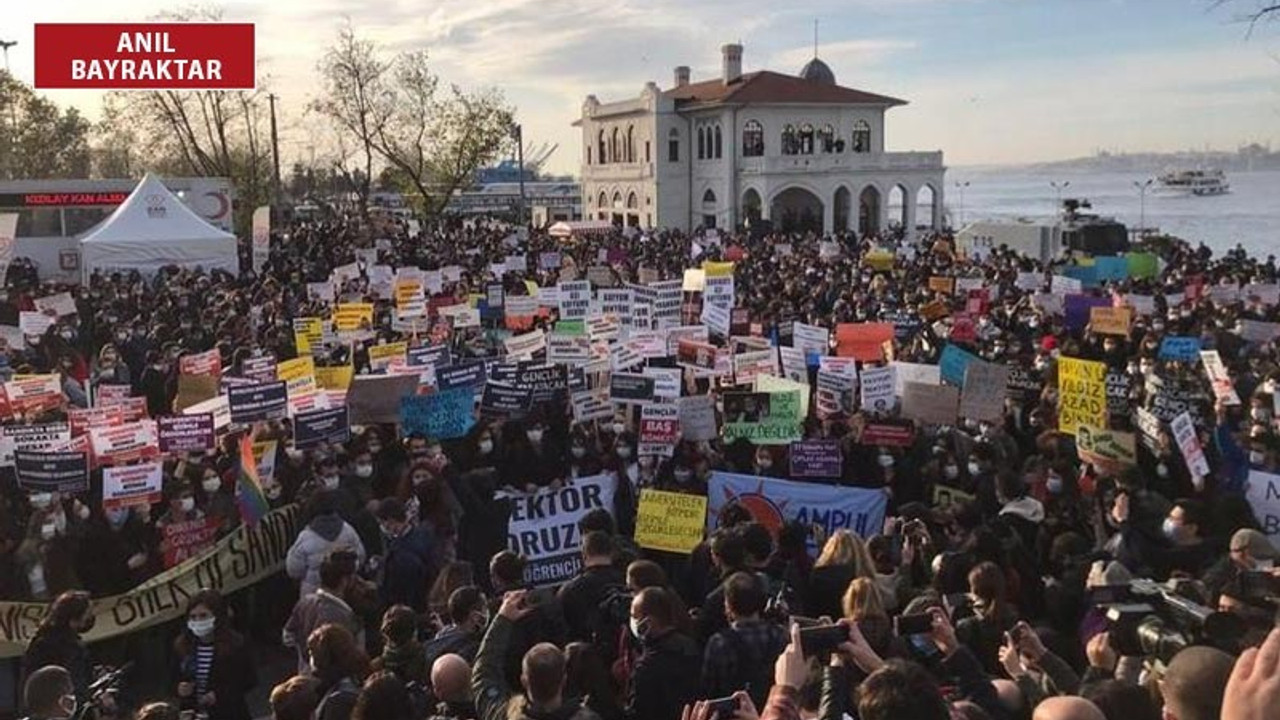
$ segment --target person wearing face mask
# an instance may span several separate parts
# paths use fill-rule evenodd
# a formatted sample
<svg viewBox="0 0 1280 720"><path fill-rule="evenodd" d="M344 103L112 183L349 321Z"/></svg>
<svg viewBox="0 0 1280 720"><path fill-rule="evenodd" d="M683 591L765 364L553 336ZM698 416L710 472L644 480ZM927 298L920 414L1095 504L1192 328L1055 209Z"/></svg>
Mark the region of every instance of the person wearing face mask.
<svg viewBox="0 0 1280 720"><path fill-rule="evenodd" d="M166 512L156 522L156 527L159 532L163 533L165 526L201 519L205 517L205 512L197 504L193 487L184 481L174 479L167 483L168 500Z"/></svg>
<svg viewBox="0 0 1280 720"><path fill-rule="evenodd" d="M45 666L57 666L65 669L68 673L77 698L81 701L88 701L88 690L92 677L92 660L82 637L95 626L95 618L89 593L81 591L67 591L58 596L51 605L48 612L41 621L22 658L23 674L29 676Z"/></svg>
<svg viewBox="0 0 1280 720"><path fill-rule="evenodd" d="M203 590L192 596L187 606L185 628L173 643L178 679L176 691L182 710L202 713L212 720L251 720L246 695L258 684L255 665L246 640L230 626L230 620L223 597L216 590Z"/></svg>
<svg viewBox="0 0 1280 720"><path fill-rule="evenodd" d="M474 661L490 619L489 606L484 593L475 585L467 585L456 589L449 595L446 616L448 623L422 646L426 667L430 667L441 656L452 654L458 655L470 663Z"/></svg>
<svg viewBox="0 0 1280 720"><path fill-rule="evenodd" d="M532 417L522 428L516 423L510 423L510 430L503 435L504 444L502 462L501 485L518 488L529 492L558 483L566 476L567 454L562 444L548 432L547 424L537 417Z"/></svg>
<svg viewBox="0 0 1280 720"><path fill-rule="evenodd" d="M1111 514L1119 523L1123 550L1119 557L1126 565L1151 571L1157 579L1164 579L1177 571L1192 577L1201 577L1219 555L1219 546L1206 537L1209 518L1208 508L1199 500L1185 498L1177 500L1164 518L1158 530L1160 538L1152 537L1147 529L1130 520L1128 496L1121 496L1116 502Z"/></svg>
<svg viewBox="0 0 1280 720"><path fill-rule="evenodd" d="M588 477L600 473L603 467L595 450L586 434L581 432L575 432L570 439L569 458L570 478Z"/></svg>
<svg viewBox="0 0 1280 720"><path fill-rule="evenodd" d="M633 667L624 706L625 718L679 718L681 709L698 697L702 657L696 642L679 629L683 620L678 616L683 610L674 594L666 588L653 586L642 589L635 596L630 604L629 625L631 636L638 641L641 649Z"/></svg>
<svg viewBox="0 0 1280 720"><path fill-rule="evenodd" d="M298 674L305 674L310 667L305 652L305 640L314 630L322 625L332 623L342 625L359 637L363 631L363 624L347 601L347 595L354 582L357 567L354 553L338 551L323 560L320 567L320 586L314 593L300 597L283 629L282 637L284 646L294 648L298 656Z"/></svg>
<svg viewBox="0 0 1280 720"><path fill-rule="evenodd" d="M353 455L346 474L340 477L340 486L349 493L357 504L365 505L376 496L374 491L376 466L373 454L367 446L362 448L357 447Z"/></svg>
<svg viewBox="0 0 1280 720"><path fill-rule="evenodd" d="M146 354L146 367L140 372L137 391L147 399L148 413L152 418L170 414L171 401L176 393L176 376L171 373L171 365L163 354L155 349Z"/></svg>
<svg viewBox="0 0 1280 720"><path fill-rule="evenodd" d="M52 598L62 592L83 587L82 582L77 575L75 563L81 544L79 535L70 533L68 529L69 522L75 522L74 528L79 528L79 518L71 520L56 495L45 493L31 495L33 511L27 522L27 533L14 555L22 575L27 581L27 594L36 599Z"/></svg>
<svg viewBox="0 0 1280 720"><path fill-rule="evenodd" d="M98 355L91 373L91 384L94 389L103 384L116 384L131 385L132 379L128 365L123 362L118 351L114 345L107 344L103 346Z"/></svg>
<svg viewBox="0 0 1280 720"><path fill-rule="evenodd" d="M94 512L89 521L84 541L77 558L78 574L85 584L85 588L99 598L124 593L139 584L159 570L159 562L154 550L158 545L158 540L153 532L137 519L129 507L116 507Z"/></svg>
<svg viewBox="0 0 1280 720"><path fill-rule="evenodd" d="M420 525L416 526L409 522L404 503L394 497L381 500L375 514L381 526L384 539L385 552L379 564L379 594L384 605L403 604L422 614L428 609L428 590L438 567L433 566L433 549L428 529Z"/></svg>
<svg viewBox="0 0 1280 720"><path fill-rule="evenodd" d="M288 576L300 582L300 598L312 593L319 587L319 575L320 567L325 558L337 551L353 552L357 559L357 566L362 566L367 556L365 547L355 529L338 514L338 498L331 492L322 492L315 495L309 502L304 515L312 517L288 551L285 565Z"/></svg>
<svg viewBox="0 0 1280 720"><path fill-rule="evenodd" d="M199 500L196 504L203 509L208 517L219 522L221 535L227 533L240 525L241 518L232 489L223 479L214 467L202 467L200 473Z"/></svg>
<svg viewBox="0 0 1280 720"><path fill-rule="evenodd" d="M785 477L785 474L780 473L774 469L774 459L772 454L767 446L759 446L756 450L753 463L752 474L765 477Z"/></svg>
<svg viewBox="0 0 1280 720"><path fill-rule="evenodd" d="M69 673L65 668L55 665L49 665L38 669L29 676L23 686L23 698L26 715L23 720L70 720L78 715L79 701Z"/></svg>

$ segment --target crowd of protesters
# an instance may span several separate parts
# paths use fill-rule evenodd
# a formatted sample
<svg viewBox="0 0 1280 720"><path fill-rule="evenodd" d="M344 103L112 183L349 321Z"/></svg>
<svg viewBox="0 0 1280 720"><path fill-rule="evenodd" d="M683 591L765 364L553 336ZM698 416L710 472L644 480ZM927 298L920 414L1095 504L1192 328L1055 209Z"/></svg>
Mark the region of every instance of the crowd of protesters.
<svg viewBox="0 0 1280 720"><path fill-rule="evenodd" d="M153 418L172 414L181 356L217 349L228 374L257 356L296 357L294 319L330 314L312 288L384 237L377 262L399 267L462 266L461 278L442 290L461 301L501 281L509 298L577 276L606 256L615 280L676 279L705 260L735 260L736 307L748 309L753 333L784 345L793 321L818 326L915 317L931 301L962 309L966 299L931 289L930 277L979 278L990 299L966 348L987 361L1019 367L1034 386L1008 399L1002 421L917 426L907 447L864 444L864 412L805 417L804 437L838 440L843 464L835 485L884 490L891 517L867 536L790 524L773 533L741 507L730 507L703 543L688 556L640 549L633 539L640 489L705 495L714 470L787 479L787 446L682 441L667 458L640 454L636 415L621 405L613 422L575 424L564 397L541 404L519 420L482 420L461 440L399 435L394 424L357 427L348 443L294 449L287 419L254 430L280 442L274 476L262 482L272 507L300 503L305 523L278 577L231 598L209 590L187 600L185 621L145 635L168 667L164 701L137 708L138 718L249 719L249 691L269 683L271 712L281 720L416 720L423 718L662 720L834 718L976 718L1054 720L1262 720L1280 708L1280 640L1273 603L1253 586L1278 555L1244 494L1250 472L1274 472L1280 463L1280 436L1274 413L1280 363L1277 343L1243 340L1238 322L1280 320L1276 303L1242 293L1215 302L1212 286L1277 283L1276 261L1173 244L1163 249L1158 277L1107 282L1091 294L1154 296L1151 312L1136 314L1127 337L1069 327L1016 282L1020 273L1053 271L1035 260L994 248L979 260L958 254L949 239L792 235L616 233L562 241L537 232L521 238L501 223L449 221L411 236L403 227L371 229L354 220L297 224L275 238L266 266L234 277L172 267L148 278L135 273L94 274L82 288L50 286L21 261L9 270L0 323L14 326L37 298L70 290L78 310L0 354L0 372L60 375L68 407L86 407L101 385L130 385ZM239 456L229 435L217 450L166 458L163 504L103 511L100 494L22 493L9 478L0 508L0 599L52 601L23 659L24 709L33 718L66 718L88 702L104 715L143 705L125 689L116 701L90 692L96 665L146 651L141 642L83 644L94 617L91 598L123 593L161 572L160 530L167 523L214 516L225 535L242 523L235 501ZM1132 380L1113 426L1133 430L1150 375L1204 391L1197 429L1211 472L1203 478L1190 471L1167 425L1125 472L1103 472L1079 460L1072 437L1057 430L1059 357L1098 360ZM615 507L582 519L580 573L558 589L528 586L524 558L507 548L505 491L526 492L603 472L619 478ZM1195 642L1174 654L1124 646L1099 592L1143 579L1178 580L1178 597L1238 619L1230 636L1186 629ZM370 372L369 347L387 342L449 343L454 359L500 356L505 334L491 325L407 335L393 331L393 299L371 296L364 262L359 276L336 284L338 299L375 303L374 322L363 340L313 350L317 364ZM1216 404L1199 364L1160 358L1166 336L1193 337L1222 355L1242 404ZM946 341L946 321L916 323L892 347L896 360L936 364ZM295 677L263 677L250 636L290 647ZM513 252L563 254L560 268L491 274ZM938 507L936 487L952 488L971 500ZM684 394L717 392L719 385L688 376ZM872 250L891 253L891 269L866 261ZM64 409L10 423L56 420ZM554 310L534 324L552 331Z"/></svg>

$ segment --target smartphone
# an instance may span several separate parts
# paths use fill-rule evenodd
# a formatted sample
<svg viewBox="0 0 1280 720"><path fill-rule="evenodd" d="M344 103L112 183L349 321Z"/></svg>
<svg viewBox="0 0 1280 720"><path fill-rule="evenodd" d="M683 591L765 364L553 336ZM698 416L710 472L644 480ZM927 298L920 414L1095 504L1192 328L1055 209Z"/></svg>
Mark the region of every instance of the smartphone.
<svg viewBox="0 0 1280 720"><path fill-rule="evenodd" d="M929 636L921 634L917 634L908 636L908 642L916 653L923 658L927 659L940 654L940 651L937 646Z"/></svg>
<svg viewBox="0 0 1280 720"><path fill-rule="evenodd" d="M933 615L926 613L910 614L898 616L895 621L895 625L896 633L902 637L928 634L932 631L933 623Z"/></svg>
<svg viewBox="0 0 1280 720"><path fill-rule="evenodd" d="M834 625L820 625L800 629L800 641L802 654L807 657L813 657L828 654L838 648L840 644L849 640L849 629L843 625L836 624Z"/></svg>
<svg viewBox="0 0 1280 720"><path fill-rule="evenodd" d="M707 701L709 716L713 718L719 718L722 720L727 720L735 716L739 707L739 700L735 697L731 696Z"/></svg>

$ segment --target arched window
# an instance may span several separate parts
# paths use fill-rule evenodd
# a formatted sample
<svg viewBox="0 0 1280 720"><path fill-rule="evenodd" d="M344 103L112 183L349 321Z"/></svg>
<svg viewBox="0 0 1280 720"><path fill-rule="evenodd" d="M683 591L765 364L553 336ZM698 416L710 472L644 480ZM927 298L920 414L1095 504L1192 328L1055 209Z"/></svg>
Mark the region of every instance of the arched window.
<svg viewBox="0 0 1280 720"><path fill-rule="evenodd" d="M697 159L701 160L706 157L706 141L705 129L701 127L698 127L697 132Z"/></svg>
<svg viewBox="0 0 1280 720"><path fill-rule="evenodd" d="M795 155L798 151L798 141L795 126L788 124L784 126L781 137L781 146L782 154L787 155Z"/></svg>
<svg viewBox="0 0 1280 720"><path fill-rule="evenodd" d="M825 124L819 132L818 139L818 145L822 153L830 153L834 152L835 132L832 124Z"/></svg>
<svg viewBox="0 0 1280 720"><path fill-rule="evenodd" d="M598 200L597 207L602 208L607 207L608 201L606 193L602 191L598 196Z"/></svg>
<svg viewBox="0 0 1280 720"><path fill-rule="evenodd" d="M631 192L627 197L626 205L627 209L638 209L638 198L635 192Z"/></svg>
<svg viewBox="0 0 1280 720"><path fill-rule="evenodd" d="M619 162L621 158L621 149L619 137L619 130L615 127L612 132L611 141L611 158L612 162Z"/></svg>
<svg viewBox="0 0 1280 720"><path fill-rule="evenodd" d="M867 153L871 152L871 129L869 124L863 120L859 120L854 123L852 138L852 152L857 153Z"/></svg>
<svg viewBox="0 0 1280 720"><path fill-rule="evenodd" d="M814 150L814 127L810 124L806 123L801 126L799 137L799 153L807 155L812 154Z"/></svg>
<svg viewBox="0 0 1280 720"><path fill-rule="evenodd" d="M680 157L679 144L679 133L676 128L672 128L669 132L668 139L668 162L679 162Z"/></svg>
<svg viewBox="0 0 1280 720"><path fill-rule="evenodd" d="M707 188L702 198L702 202L704 206L714 206L716 203L716 196L713 190Z"/></svg>
<svg viewBox="0 0 1280 720"><path fill-rule="evenodd" d="M715 158L719 160L722 156L722 132L721 127L718 123L714 129L714 134Z"/></svg>
<svg viewBox="0 0 1280 720"><path fill-rule="evenodd" d="M606 164L608 161L606 150L606 146L605 133L603 129L600 129L598 135L598 143L597 156L600 164Z"/></svg>
<svg viewBox="0 0 1280 720"><path fill-rule="evenodd" d="M763 156L764 152L764 134L762 125L758 121L750 120L743 126L743 141L742 152L744 157L756 157Z"/></svg>
<svg viewBox="0 0 1280 720"><path fill-rule="evenodd" d="M616 190L613 196L613 201L612 205L614 208L621 209L623 206L623 201L621 193Z"/></svg>
<svg viewBox="0 0 1280 720"><path fill-rule="evenodd" d="M634 142L634 126L628 126L626 133L626 162L631 163L635 161Z"/></svg>

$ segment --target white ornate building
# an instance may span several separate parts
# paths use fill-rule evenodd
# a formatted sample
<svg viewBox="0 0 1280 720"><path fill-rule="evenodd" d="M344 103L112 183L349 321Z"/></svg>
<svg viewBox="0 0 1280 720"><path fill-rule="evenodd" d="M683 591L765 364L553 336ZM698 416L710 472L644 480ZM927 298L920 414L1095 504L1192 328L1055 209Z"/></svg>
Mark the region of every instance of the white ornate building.
<svg viewBox="0 0 1280 720"><path fill-rule="evenodd" d="M769 71L742 73L742 45L722 46L722 77L691 83L688 66L675 67L674 87L663 91L649 81L638 97L608 104L588 95L576 125L582 129L582 216L640 227L735 227L757 219L769 219L776 228L875 231L891 225L941 227L945 169L941 152L885 152L885 111L906 101L837 85L829 67L816 57L796 76Z"/></svg>

